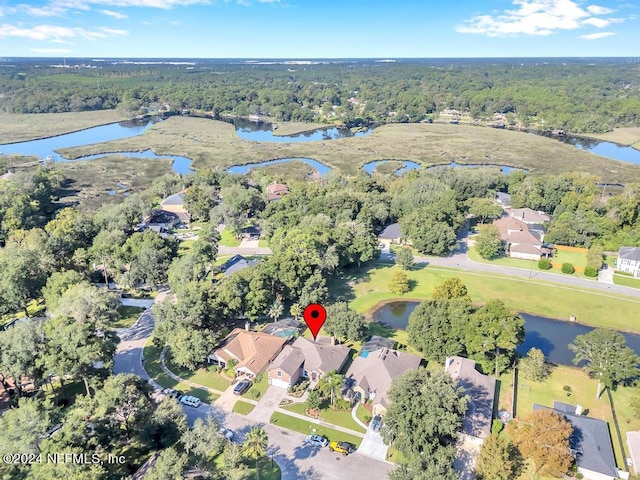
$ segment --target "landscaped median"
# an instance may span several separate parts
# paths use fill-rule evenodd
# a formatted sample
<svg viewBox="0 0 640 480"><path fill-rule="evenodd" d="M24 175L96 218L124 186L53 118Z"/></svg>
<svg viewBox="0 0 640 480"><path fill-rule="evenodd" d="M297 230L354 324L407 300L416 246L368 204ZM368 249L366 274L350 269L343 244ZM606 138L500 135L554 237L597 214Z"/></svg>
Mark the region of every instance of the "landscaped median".
<svg viewBox="0 0 640 480"><path fill-rule="evenodd" d="M280 427L295 431L305 435L314 434L324 435L331 441L345 441L354 444L358 448L363 438L346 433L301 419L278 412L274 412L270 419L270 423Z"/></svg>

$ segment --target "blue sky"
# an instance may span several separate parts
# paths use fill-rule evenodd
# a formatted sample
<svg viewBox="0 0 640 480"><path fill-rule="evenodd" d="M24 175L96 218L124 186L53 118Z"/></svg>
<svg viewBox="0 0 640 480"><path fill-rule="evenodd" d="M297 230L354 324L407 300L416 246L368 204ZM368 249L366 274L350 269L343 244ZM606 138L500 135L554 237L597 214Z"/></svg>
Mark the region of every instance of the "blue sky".
<svg viewBox="0 0 640 480"><path fill-rule="evenodd" d="M139 57L264 58L341 58L448 57L628 56L640 56L640 0L484 0L480 1L456 0L150 0L0 0L0 56Z"/></svg>

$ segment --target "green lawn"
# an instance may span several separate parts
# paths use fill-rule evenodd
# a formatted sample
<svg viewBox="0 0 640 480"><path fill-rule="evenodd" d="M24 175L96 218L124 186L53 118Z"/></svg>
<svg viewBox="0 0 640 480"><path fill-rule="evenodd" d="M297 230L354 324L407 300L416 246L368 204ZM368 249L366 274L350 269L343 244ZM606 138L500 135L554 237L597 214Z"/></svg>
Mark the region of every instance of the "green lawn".
<svg viewBox="0 0 640 480"><path fill-rule="evenodd" d="M626 286L636 288L640 288L640 279L624 275L614 274L613 279L614 284Z"/></svg>
<svg viewBox="0 0 640 480"><path fill-rule="evenodd" d="M331 428L319 425L278 412L273 412L269 423L307 435L312 434L316 434L323 435L331 441L346 441L359 446L362 441L362 438L335 430Z"/></svg>
<svg viewBox="0 0 640 480"><path fill-rule="evenodd" d="M255 405L239 400L234 404L233 408L233 412L236 413L243 415L248 415L255 407Z"/></svg>
<svg viewBox="0 0 640 480"><path fill-rule="evenodd" d="M208 387L215 390L224 391L230 386L230 380L229 380L216 372L216 365L211 365L200 368L194 372L186 368L175 365L172 361L170 351L167 351L165 358L165 364L170 371L184 379L194 383Z"/></svg>
<svg viewBox="0 0 640 480"><path fill-rule="evenodd" d="M259 480L281 480L281 472L279 466L268 457L263 457L258 462L259 472ZM249 466L250 480L257 480L258 478L256 474L256 460L248 459L244 462ZM224 461L224 455L221 453L214 458L213 458L209 465L213 469L221 469Z"/></svg>
<svg viewBox="0 0 640 480"><path fill-rule="evenodd" d="M127 306L121 305L116 309L120 315L119 319L110 324L115 328L127 328L132 326L144 310L143 308L134 306Z"/></svg>
<svg viewBox="0 0 640 480"><path fill-rule="evenodd" d="M325 408L320 411L319 420L356 431L364 433L366 429L364 429L354 421L351 415L351 409L347 410L333 410L329 408ZM295 403L284 407L282 407L286 410L303 415L305 415L306 405L305 403Z"/></svg>
<svg viewBox="0 0 640 480"><path fill-rule="evenodd" d="M259 400L264 394L269 387L268 380L266 372L262 374L262 378L259 382L253 381L252 385L247 392L242 395L243 397L255 400Z"/></svg>
<svg viewBox="0 0 640 480"><path fill-rule="evenodd" d="M194 240L180 240L179 244L178 245L178 255L181 256L185 255L187 253L192 249L195 242Z"/></svg>
<svg viewBox="0 0 640 480"><path fill-rule="evenodd" d="M475 262L488 264L527 269L534 272L541 271L538 267L538 261L506 257L501 257L490 260L483 259L477 252L473 246L468 251L468 257ZM547 271L553 273L561 273L561 264L566 262L571 263L575 266L585 267L586 263L586 255L574 252L558 251L558 253L552 260L556 266ZM573 276L594 280L592 277L585 277L583 273L574 271Z"/></svg>
<svg viewBox="0 0 640 480"><path fill-rule="evenodd" d="M221 238L219 244L223 246L230 247L236 247L240 245L240 240L236 239L234 233L229 229L225 228L221 234Z"/></svg>
<svg viewBox="0 0 640 480"><path fill-rule="evenodd" d="M357 409L356 411L356 415L359 420L366 424L368 424L372 417L371 413L365 409L362 405L363 404L359 404Z"/></svg>
<svg viewBox="0 0 640 480"><path fill-rule="evenodd" d="M378 304L395 298L423 300L430 298L433 288L449 277L459 277L467 287L472 300L477 303L485 302L493 298L502 299L507 306L517 310L559 319L568 319L573 313L581 323L624 330L630 330L628 319L636 317L640 303L639 299L616 294L556 284L546 284L533 279L526 279L486 273L467 272L439 267L427 267L406 271L413 288L409 293L399 296L391 293L388 287L394 267L376 264L354 277L345 278L342 286L338 285L337 290L343 289L346 295L355 298L350 303L353 308L360 312L368 312Z"/></svg>
<svg viewBox="0 0 640 480"><path fill-rule="evenodd" d="M259 240L258 245L258 247L269 247L269 243L267 239L261 237Z"/></svg>
<svg viewBox="0 0 640 480"><path fill-rule="evenodd" d="M517 417L523 416L531 412L533 404L536 403L547 406L553 406L554 400L575 404L580 404L589 417L601 419L608 422L617 462L619 466L624 465L622 453L613 421L610 405L606 391L599 399L595 398L597 380L588 377L582 370L568 367L555 367L551 375L545 382L537 383L519 379L517 393ZM612 394L623 441L626 442L626 432L640 429L640 419L634 418L631 406L631 400L638 389L627 387L618 387ZM570 397L562 388L566 385L572 389ZM625 451L629 448L625 444Z"/></svg>
<svg viewBox="0 0 640 480"><path fill-rule="evenodd" d="M389 447L387 453L387 460L396 464L405 463L406 463L406 457L399 451L392 447Z"/></svg>

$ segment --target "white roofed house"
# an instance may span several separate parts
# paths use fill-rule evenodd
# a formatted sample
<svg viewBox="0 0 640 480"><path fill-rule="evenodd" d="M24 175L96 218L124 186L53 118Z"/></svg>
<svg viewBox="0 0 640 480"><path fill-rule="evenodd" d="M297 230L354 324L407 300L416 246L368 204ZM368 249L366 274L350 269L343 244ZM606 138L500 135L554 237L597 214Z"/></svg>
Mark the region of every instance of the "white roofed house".
<svg viewBox="0 0 640 480"><path fill-rule="evenodd" d="M617 262L616 269L621 272L627 273L639 278L640 278L640 247L620 247Z"/></svg>

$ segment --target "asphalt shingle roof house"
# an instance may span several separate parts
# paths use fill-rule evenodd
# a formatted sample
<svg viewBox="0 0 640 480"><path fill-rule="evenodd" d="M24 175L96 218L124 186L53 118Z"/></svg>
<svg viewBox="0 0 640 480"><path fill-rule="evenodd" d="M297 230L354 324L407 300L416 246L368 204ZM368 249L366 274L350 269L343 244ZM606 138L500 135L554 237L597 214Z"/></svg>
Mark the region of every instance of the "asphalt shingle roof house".
<svg viewBox="0 0 640 480"><path fill-rule="evenodd" d="M491 432L495 400L496 379L483 374L475 369L476 361L457 356L446 358L445 365L445 370L464 390L469 399L469 403L463 423L463 434L482 439L488 437Z"/></svg>
<svg viewBox="0 0 640 480"><path fill-rule="evenodd" d="M540 225L536 224L529 225L523 221L513 216L504 216L492 223L498 230L501 239L506 245L506 252L509 257L526 259L531 260L538 260L543 256L547 256L551 254L551 250L543 246L544 230Z"/></svg>
<svg viewBox="0 0 640 480"><path fill-rule="evenodd" d="M528 208L518 208L514 209L509 209L508 213L510 217L516 218L527 224L541 224L546 223L551 221L551 219L548 215L543 212L538 211Z"/></svg>
<svg viewBox="0 0 640 480"><path fill-rule="evenodd" d="M378 240L380 245L383 252L388 253L390 249L390 244L397 244L408 243L403 241L401 230L399 223L392 223L386 227L378 236Z"/></svg>
<svg viewBox="0 0 640 480"><path fill-rule="evenodd" d="M219 267L219 271L221 271L225 277L238 271L251 267L255 265L260 261L256 260L249 260L241 255L235 255L227 260L223 265Z"/></svg>
<svg viewBox="0 0 640 480"><path fill-rule="evenodd" d="M533 404L534 411L544 409L551 410L563 416L573 427L573 432L569 441L571 450L575 458L578 472L583 474L585 479L594 480L612 480L620 478L617 470L608 423L602 420L578 414L578 407L554 400L554 408Z"/></svg>
<svg viewBox="0 0 640 480"><path fill-rule="evenodd" d="M268 201L276 201L281 200L284 196L289 194L290 192L287 185L274 182L274 183L270 184L265 187L265 191L267 195Z"/></svg>
<svg viewBox="0 0 640 480"><path fill-rule="evenodd" d="M230 360L235 360L237 363L235 367L236 373L254 376L266 369L269 364L281 351L286 341L284 338L260 332L255 332L236 328L225 338L218 348L209 354L207 358L208 362L215 362L225 367Z"/></svg>
<svg viewBox="0 0 640 480"><path fill-rule="evenodd" d="M161 203L161 210L172 213L177 215L182 222L187 223L190 221L190 213L186 210L184 200L184 193L176 193L165 198Z"/></svg>
<svg viewBox="0 0 640 480"><path fill-rule="evenodd" d="M386 348L382 348L377 350L369 352L366 357L360 356L355 359L349 368L345 376L344 396L350 400L354 400L359 394L362 404L371 399L373 408L373 414L385 414L390 400L387 395L393 381L398 377L410 370L417 369L420 365L422 359L414 355Z"/></svg>
<svg viewBox="0 0 640 480"><path fill-rule="evenodd" d="M617 270L623 272L629 273L636 277L640 277L640 247L620 247L617 262Z"/></svg>
<svg viewBox="0 0 640 480"><path fill-rule="evenodd" d="M334 345L325 337L318 337L317 342L312 341L303 337L298 337L294 343L285 347L271 364L269 368L269 384L284 388L292 386L301 378L307 378L314 382L330 371L341 371L349 356L350 348L340 345Z"/></svg>

